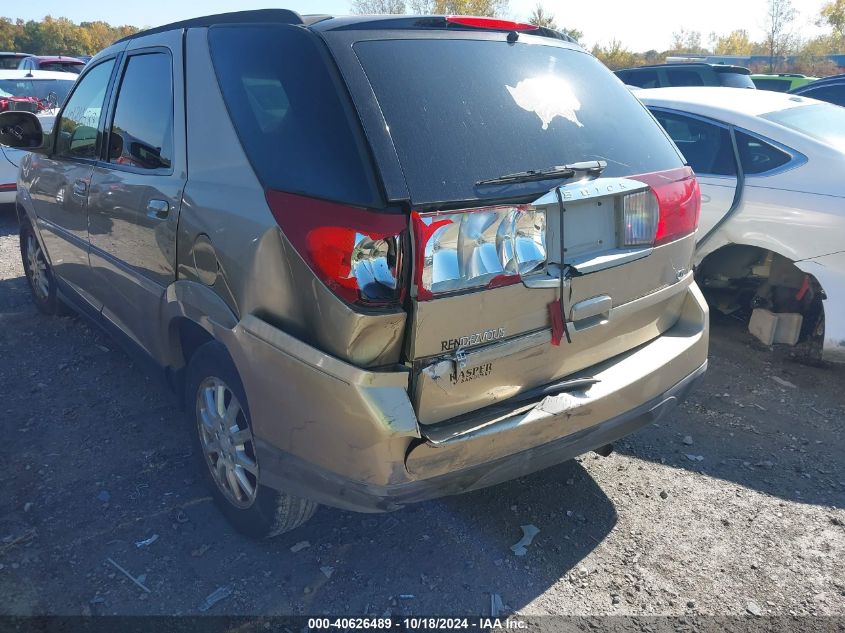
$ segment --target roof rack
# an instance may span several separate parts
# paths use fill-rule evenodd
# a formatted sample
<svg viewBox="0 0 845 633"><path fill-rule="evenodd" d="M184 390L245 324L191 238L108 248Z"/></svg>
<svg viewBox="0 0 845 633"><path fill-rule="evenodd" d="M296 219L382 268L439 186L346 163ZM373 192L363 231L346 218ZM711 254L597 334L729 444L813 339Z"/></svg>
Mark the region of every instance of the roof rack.
<svg viewBox="0 0 845 633"><path fill-rule="evenodd" d="M300 25L304 24L302 17L296 12L284 9L263 9L232 12L199 17L167 24L138 32L120 39L114 43L126 41L147 35L180 29L207 27L222 24L245 23L276 23Z"/></svg>

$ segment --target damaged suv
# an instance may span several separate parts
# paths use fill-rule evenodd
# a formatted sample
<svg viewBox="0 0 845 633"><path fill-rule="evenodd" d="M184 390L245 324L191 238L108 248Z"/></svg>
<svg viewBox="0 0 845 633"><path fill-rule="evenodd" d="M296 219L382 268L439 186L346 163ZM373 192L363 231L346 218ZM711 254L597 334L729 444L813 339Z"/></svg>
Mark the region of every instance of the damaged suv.
<svg viewBox="0 0 845 633"><path fill-rule="evenodd" d="M0 141L33 151L21 163L17 193L23 260L37 306L54 314L66 304L89 315L159 367L184 398L205 475L224 512L240 530L255 537L277 534L307 521L318 503L365 512L394 510L408 503L483 487L524 475L603 446L663 416L707 369L708 312L690 269L701 197L695 176L649 113L600 62L554 31L506 21L461 16L328 18L269 9L205 17L141 32L104 50L86 66L49 136L27 112L0 115Z"/></svg>

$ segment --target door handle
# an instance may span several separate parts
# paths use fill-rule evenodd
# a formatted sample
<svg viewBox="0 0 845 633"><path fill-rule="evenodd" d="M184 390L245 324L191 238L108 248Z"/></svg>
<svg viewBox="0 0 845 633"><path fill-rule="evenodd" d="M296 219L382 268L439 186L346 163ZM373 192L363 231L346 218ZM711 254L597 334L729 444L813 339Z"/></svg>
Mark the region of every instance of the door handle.
<svg viewBox="0 0 845 633"><path fill-rule="evenodd" d="M610 317L610 312L613 306L613 302L611 297L606 295L602 295L583 300L573 305L571 309L571 319L576 330L583 330L606 322Z"/></svg>
<svg viewBox="0 0 845 633"><path fill-rule="evenodd" d="M152 199L148 201L146 208L147 214L150 218L157 219L165 219L168 217L170 206L167 201L158 199Z"/></svg>
<svg viewBox="0 0 845 633"><path fill-rule="evenodd" d="M88 183L83 180L76 180L73 185L72 191L74 195L83 196L87 195L88 187Z"/></svg>

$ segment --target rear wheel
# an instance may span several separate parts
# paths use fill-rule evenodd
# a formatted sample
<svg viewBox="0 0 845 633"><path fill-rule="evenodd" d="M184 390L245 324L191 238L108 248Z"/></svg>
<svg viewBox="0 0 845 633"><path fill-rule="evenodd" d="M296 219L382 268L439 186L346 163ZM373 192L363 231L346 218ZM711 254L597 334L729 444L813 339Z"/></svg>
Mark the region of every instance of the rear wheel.
<svg viewBox="0 0 845 633"><path fill-rule="evenodd" d="M258 462L245 392L235 366L224 346L217 342L210 342L199 348L193 356L188 366L186 384L186 409L191 423L195 430L196 445L203 472L214 497L224 514L239 531L254 538L271 537L296 528L312 516L318 506L314 502L266 487L260 483L260 466Z"/></svg>
<svg viewBox="0 0 845 633"><path fill-rule="evenodd" d="M66 314L68 310L58 297L56 284L52 269L48 262L45 254L30 224L24 224L20 233L20 247L24 269L35 304L40 312L50 315L59 315Z"/></svg>

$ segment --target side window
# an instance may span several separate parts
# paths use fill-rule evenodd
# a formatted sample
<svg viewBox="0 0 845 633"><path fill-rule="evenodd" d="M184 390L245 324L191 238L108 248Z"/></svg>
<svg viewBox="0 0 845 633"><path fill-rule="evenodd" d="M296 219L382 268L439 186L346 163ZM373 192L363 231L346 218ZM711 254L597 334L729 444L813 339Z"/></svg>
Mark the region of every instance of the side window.
<svg viewBox="0 0 845 633"><path fill-rule="evenodd" d="M732 144L729 131L725 128L690 117L658 111L653 111L654 115L678 147L694 171L699 174L735 176L736 170Z"/></svg>
<svg viewBox="0 0 845 633"><path fill-rule="evenodd" d="M282 191L290 191L364 206L377 203L378 197L368 168L369 159L356 134L358 123L348 108L344 91L339 89L321 51L322 45L314 34L299 28L279 25L217 26L209 29L208 35L214 67L232 122L255 172L265 186Z"/></svg>
<svg viewBox="0 0 845 633"><path fill-rule="evenodd" d="M736 137L743 171L748 175L759 174L773 170L789 162L791 158L788 154L763 141L742 132L736 130Z"/></svg>
<svg viewBox="0 0 845 633"><path fill-rule="evenodd" d="M70 97L59 119L55 153L59 156L75 158L97 158L99 151L98 124L105 100L109 81L115 60L110 60L98 65L83 77Z"/></svg>
<svg viewBox="0 0 845 633"><path fill-rule="evenodd" d="M668 70L667 68L666 73L668 81L668 85L673 86L705 86L701 73L691 70Z"/></svg>
<svg viewBox="0 0 845 633"><path fill-rule="evenodd" d="M645 71L635 71L630 73L626 82L628 84L637 86L643 88L653 88L660 87L658 75L657 71L647 70Z"/></svg>
<svg viewBox="0 0 845 633"><path fill-rule="evenodd" d="M845 106L845 84L841 84L805 90L800 94L803 96L828 102L836 105Z"/></svg>
<svg viewBox="0 0 845 633"><path fill-rule="evenodd" d="M173 154L173 119L174 115L171 58L167 53L144 53L129 57L119 88L113 121L110 130L108 159L110 163L146 169L170 168Z"/></svg>

